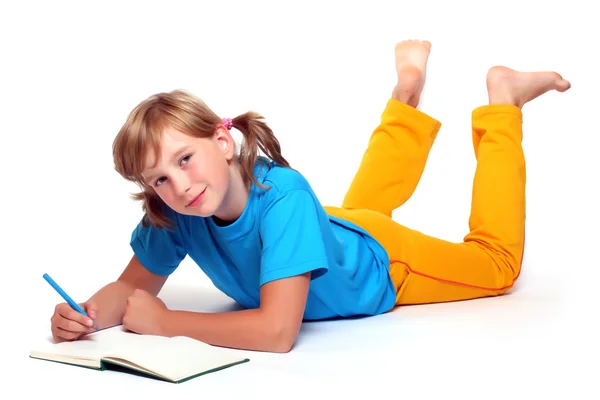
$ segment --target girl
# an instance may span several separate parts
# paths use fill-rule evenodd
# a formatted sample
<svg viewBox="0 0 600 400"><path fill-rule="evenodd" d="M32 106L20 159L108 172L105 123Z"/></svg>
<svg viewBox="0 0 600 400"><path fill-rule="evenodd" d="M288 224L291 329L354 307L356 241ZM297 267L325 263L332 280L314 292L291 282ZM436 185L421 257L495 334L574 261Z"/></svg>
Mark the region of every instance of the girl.
<svg viewBox="0 0 600 400"><path fill-rule="evenodd" d="M430 149L442 124L416 109L424 83L431 44L426 41L404 41L395 46L398 80L341 207L322 207L305 177L288 166L276 138L258 114L250 112L232 119L221 119L197 98L182 91L156 94L135 107L113 143L116 171L142 188L138 197L146 214L131 235L132 259L118 280L105 286L82 305L90 319L59 303L52 318L52 331L55 341L74 340L90 332L122 323L126 329L142 334L190 336L213 345L285 353L292 348L303 320L382 314L398 305L453 301L500 295L510 289L519 275L523 253L525 213L525 162L522 147L522 105L550 90L565 91L571 84L555 72L519 72L503 67L490 68L487 78L489 104L472 111L472 131L477 167L474 179L470 231L461 243L451 243L414 231L395 222L391 213L411 196L422 174ZM243 306L245 310L222 313L203 313L169 310L156 295L187 254L192 258L219 289ZM229 130L234 127L243 133L244 143L238 156ZM267 157L257 157L259 148Z"/></svg>

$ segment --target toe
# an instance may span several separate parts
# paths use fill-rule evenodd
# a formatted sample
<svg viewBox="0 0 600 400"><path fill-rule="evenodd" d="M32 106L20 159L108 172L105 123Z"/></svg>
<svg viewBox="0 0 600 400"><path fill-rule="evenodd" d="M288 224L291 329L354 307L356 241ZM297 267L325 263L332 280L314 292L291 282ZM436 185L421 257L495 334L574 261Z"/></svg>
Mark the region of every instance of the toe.
<svg viewBox="0 0 600 400"><path fill-rule="evenodd" d="M561 92L563 92L569 89L571 86L570 82L564 79L561 79L557 81L555 85L557 90Z"/></svg>

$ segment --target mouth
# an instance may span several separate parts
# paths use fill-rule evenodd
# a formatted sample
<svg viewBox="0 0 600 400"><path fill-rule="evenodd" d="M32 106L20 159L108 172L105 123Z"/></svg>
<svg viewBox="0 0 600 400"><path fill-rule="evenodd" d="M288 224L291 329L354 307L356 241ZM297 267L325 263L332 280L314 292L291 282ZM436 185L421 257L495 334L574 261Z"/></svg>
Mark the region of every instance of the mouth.
<svg viewBox="0 0 600 400"><path fill-rule="evenodd" d="M186 206L187 207L193 207L200 203L206 190L206 187L202 192L192 199Z"/></svg>

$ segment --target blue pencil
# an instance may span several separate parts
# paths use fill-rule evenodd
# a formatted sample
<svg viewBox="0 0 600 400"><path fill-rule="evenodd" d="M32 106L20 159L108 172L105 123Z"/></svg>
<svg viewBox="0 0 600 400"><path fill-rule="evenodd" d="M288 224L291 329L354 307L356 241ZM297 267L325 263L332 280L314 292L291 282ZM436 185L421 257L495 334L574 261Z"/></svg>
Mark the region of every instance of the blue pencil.
<svg viewBox="0 0 600 400"><path fill-rule="evenodd" d="M58 293L74 310L84 315L89 318L88 314L74 301L72 300L70 296L66 294L60 286L46 273L42 276ZM96 326L95 328L97 331L98 329Z"/></svg>

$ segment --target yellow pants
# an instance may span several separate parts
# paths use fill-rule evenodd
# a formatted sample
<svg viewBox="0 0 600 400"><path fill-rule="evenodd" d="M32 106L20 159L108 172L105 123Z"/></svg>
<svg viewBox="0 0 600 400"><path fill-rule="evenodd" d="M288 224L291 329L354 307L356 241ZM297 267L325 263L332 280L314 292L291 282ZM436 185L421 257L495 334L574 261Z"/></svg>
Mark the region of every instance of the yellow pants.
<svg viewBox="0 0 600 400"><path fill-rule="evenodd" d="M448 242L405 227L392 219L392 211L407 201L414 191L421 177L431 148L442 124L420 111L390 98L382 115L380 124L373 132L359 168L344 199L342 207L326 207L327 214L351 221L366 230L382 244L390 257L390 273L397 292L396 305L444 302L478 298L503 294L512 287L520 272L524 246L525 206L525 162L522 146L522 115L519 107L507 105L492 105L479 107L472 112L472 135L477 165L473 183L471 211L469 222L470 231L461 243Z"/></svg>

